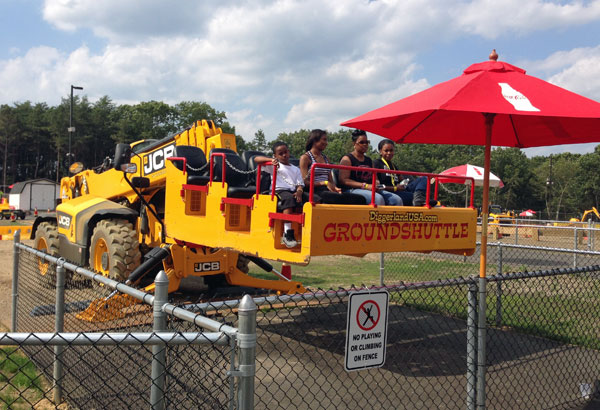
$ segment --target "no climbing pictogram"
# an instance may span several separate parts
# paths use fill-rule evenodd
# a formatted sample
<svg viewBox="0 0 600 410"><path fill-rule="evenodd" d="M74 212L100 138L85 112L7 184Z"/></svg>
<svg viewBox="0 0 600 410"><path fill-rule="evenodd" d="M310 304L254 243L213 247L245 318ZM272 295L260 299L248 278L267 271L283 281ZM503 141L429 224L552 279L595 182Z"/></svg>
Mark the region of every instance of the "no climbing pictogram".
<svg viewBox="0 0 600 410"><path fill-rule="evenodd" d="M371 300L367 300L360 305L356 315L357 324L363 331L368 331L374 328L378 323L381 316L381 311L379 305L375 301Z"/></svg>

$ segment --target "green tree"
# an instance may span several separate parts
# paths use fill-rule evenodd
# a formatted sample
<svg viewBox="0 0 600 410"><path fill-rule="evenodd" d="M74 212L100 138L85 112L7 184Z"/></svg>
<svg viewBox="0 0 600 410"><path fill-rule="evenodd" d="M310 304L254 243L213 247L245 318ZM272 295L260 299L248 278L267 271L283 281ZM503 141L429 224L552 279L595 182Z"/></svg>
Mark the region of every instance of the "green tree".
<svg viewBox="0 0 600 410"><path fill-rule="evenodd" d="M267 154L271 149L271 143L267 142L266 137L262 129L259 129L255 134L253 140L247 144L247 150L261 151Z"/></svg>

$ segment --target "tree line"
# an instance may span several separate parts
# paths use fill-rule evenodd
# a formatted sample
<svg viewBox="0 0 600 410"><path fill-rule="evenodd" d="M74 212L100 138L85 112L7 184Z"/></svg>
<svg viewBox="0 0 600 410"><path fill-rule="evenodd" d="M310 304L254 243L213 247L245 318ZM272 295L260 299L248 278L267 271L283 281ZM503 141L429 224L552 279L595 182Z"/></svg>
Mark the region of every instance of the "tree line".
<svg viewBox="0 0 600 410"><path fill-rule="evenodd" d="M69 124L70 98L63 98L58 106L28 102L0 105L0 143L3 191L13 183L30 179L45 178L56 181L68 174L68 164L78 161L89 167L99 165L107 156L112 157L116 143L136 141L142 139L159 139L184 129L197 120L204 119L211 120L225 132L235 134L235 126L229 123L225 112L219 111L204 102L186 101L173 105L155 101L117 105L107 95L91 104L85 96L73 98L73 125L76 129L71 138L71 155L69 159ZM599 206L600 196L600 146L592 153L582 155L569 153L529 158L518 148L497 148L492 151L491 169L504 183L504 187L490 189L490 202L511 210L534 209L541 218L562 219L581 216L583 210ZM483 147L475 146L416 144L397 145L394 162L401 170L438 173L448 168L468 163L483 166ZM273 140L281 140L287 143L293 156L298 157L304 153L309 129L267 136L259 129L249 142L236 135L239 152L250 149L269 153ZM326 152L331 162L338 163L343 155L351 151L351 130L340 129L329 131L329 144ZM465 186L457 184L442 184L439 193L442 204L461 206L465 203ZM481 203L482 189L477 187L475 193L476 207ZM379 155L373 143L370 154L373 159Z"/></svg>

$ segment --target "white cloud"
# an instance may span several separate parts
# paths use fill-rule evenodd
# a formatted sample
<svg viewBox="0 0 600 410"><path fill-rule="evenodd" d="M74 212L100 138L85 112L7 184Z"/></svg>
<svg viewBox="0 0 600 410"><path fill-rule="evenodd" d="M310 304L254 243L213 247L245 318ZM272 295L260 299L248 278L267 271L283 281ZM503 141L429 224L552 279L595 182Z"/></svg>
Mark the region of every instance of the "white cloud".
<svg viewBox="0 0 600 410"><path fill-rule="evenodd" d="M558 51L539 61L529 61L522 64L527 68L528 73L536 76L541 77L554 84L592 99L600 101L600 84L597 80L600 76L600 46L594 47L584 47Z"/></svg>
<svg viewBox="0 0 600 410"><path fill-rule="evenodd" d="M465 2L457 7L451 8L451 14L459 30L478 35L491 39L499 37L508 31L520 34L530 33L535 31L562 28L569 26L580 25L596 21L600 18L600 1L596 0L587 2L577 1L565 3L561 2L534 0L482 0L478 1Z"/></svg>
<svg viewBox="0 0 600 410"><path fill-rule="evenodd" d="M583 24L600 18L600 1L566 3L533 1L404 0L306 1L279 0L211 1L179 0L175 3L158 0L44 0L43 18L58 29L75 33L87 29L108 42L101 52L93 52L85 46L69 51L43 47L33 48L23 55L0 61L0 103L28 100L56 103L69 92L69 84L81 85L91 100L107 94L117 103L157 100L174 103L184 100L206 101L217 109L225 111L238 132L249 140L260 127L269 137L283 131L320 127L335 130L340 122L428 87L417 58L465 36L493 38L510 33L527 33L537 30ZM587 86L593 95L600 93L596 86L596 61L587 50L573 50L533 63L553 81L576 91ZM593 57L600 52L592 48Z"/></svg>

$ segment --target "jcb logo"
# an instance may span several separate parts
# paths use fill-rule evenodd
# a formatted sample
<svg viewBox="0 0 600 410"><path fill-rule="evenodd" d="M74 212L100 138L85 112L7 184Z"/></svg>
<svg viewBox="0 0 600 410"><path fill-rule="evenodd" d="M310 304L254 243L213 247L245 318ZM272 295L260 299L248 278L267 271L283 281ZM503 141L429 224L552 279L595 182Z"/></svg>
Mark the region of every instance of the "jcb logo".
<svg viewBox="0 0 600 410"><path fill-rule="evenodd" d="M165 159L174 156L175 150L175 145L174 143L167 146L161 148L148 154L144 158L144 163L143 165L144 175L148 175L155 172L165 168Z"/></svg>
<svg viewBox="0 0 600 410"><path fill-rule="evenodd" d="M211 262L195 263L194 267L194 271L197 272L218 271L220 270L220 262L216 261L215 262Z"/></svg>
<svg viewBox="0 0 600 410"><path fill-rule="evenodd" d="M57 219L57 220L59 227L66 229L68 229L70 226L71 222L71 218L69 215L63 214L58 214Z"/></svg>

